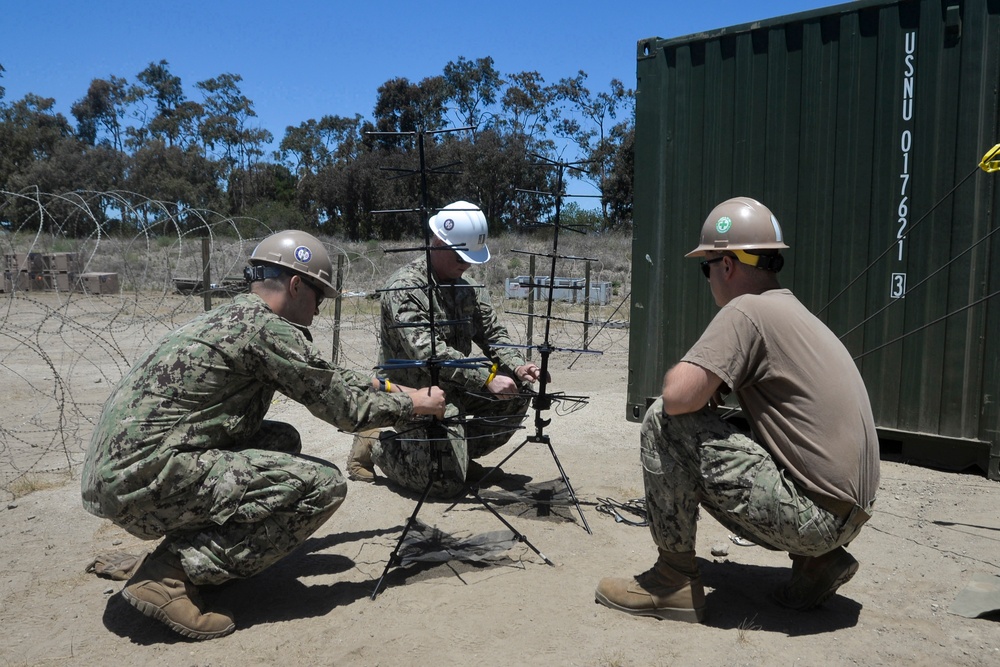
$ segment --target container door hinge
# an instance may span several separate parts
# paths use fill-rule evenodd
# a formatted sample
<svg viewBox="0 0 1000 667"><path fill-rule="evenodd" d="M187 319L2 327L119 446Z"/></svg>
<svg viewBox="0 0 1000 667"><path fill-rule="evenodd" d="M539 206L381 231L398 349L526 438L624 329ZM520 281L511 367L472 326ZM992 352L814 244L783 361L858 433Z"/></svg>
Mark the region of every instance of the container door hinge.
<svg viewBox="0 0 1000 667"><path fill-rule="evenodd" d="M956 39L961 37L962 27L961 8L959 4L947 6L945 13L945 34Z"/></svg>

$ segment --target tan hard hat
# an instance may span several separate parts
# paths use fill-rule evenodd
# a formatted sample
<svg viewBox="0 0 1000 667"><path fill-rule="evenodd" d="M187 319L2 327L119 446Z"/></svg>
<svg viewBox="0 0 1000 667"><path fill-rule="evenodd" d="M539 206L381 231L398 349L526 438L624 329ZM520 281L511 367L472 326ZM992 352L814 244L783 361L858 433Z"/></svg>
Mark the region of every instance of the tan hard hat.
<svg viewBox="0 0 1000 667"><path fill-rule="evenodd" d="M338 293L331 281L333 268L329 254L320 240L306 232L294 230L286 230L271 235L265 238L257 245L249 259L250 265L271 265L285 268L304 277L321 290L327 298L335 297Z"/></svg>
<svg viewBox="0 0 1000 667"><path fill-rule="evenodd" d="M747 197L735 197L718 204L707 217L701 230L700 243L696 248L685 255L685 257L700 257L711 251L778 251L789 247L784 242L781 228L775 216L765 205L754 199Z"/></svg>
<svg viewBox="0 0 1000 667"><path fill-rule="evenodd" d="M450 246L465 261L471 264L481 264L487 262L491 256L487 244L488 228L486 219L480 208L466 201L457 201L446 206L428 220L430 229L436 237Z"/></svg>

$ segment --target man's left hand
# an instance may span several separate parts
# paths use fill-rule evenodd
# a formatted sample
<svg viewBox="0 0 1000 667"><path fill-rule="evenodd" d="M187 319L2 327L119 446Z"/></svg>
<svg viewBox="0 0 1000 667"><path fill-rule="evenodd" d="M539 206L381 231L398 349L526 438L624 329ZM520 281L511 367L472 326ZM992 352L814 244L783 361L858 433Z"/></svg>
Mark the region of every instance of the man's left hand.
<svg viewBox="0 0 1000 667"><path fill-rule="evenodd" d="M533 363L530 363L520 366L515 369L516 376L522 381L532 383L537 382L541 377L541 369ZM551 383L551 376L546 372L546 381Z"/></svg>

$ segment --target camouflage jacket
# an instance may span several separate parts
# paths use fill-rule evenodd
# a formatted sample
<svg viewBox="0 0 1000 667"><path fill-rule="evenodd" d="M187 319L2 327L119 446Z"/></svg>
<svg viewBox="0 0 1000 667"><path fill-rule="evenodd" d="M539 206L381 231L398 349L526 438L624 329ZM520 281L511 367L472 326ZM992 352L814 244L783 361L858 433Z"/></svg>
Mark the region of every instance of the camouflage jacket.
<svg viewBox="0 0 1000 667"><path fill-rule="evenodd" d="M511 343L507 330L498 321L486 289L474 287L464 280L444 284L432 280L436 337L434 351L438 359L459 360L475 357L488 357L509 373L526 362L517 348L495 346ZM423 360L431 358L431 341L426 257L421 257L400 268L389 279L381 296L381 360ZM490 373L490 363L484 363L471 368L444 365L439 367L439 386L447 392L456 388L475 391L483 389ZM431 373L424 367L394 369L387 372L390 379L412 387L428 386Z"/></svg>
<svg viewBox="0 0 1000 667"><path fill-rule="evenodd" d="M122 378L105 405L84 460L82 487L85 508L96 515L111 518L127 507L141 507L143 498L183 486L188 472L171 465L171 456L177 451L224 450L267 446L254 441L276 390L306 406L313 415L344 430L391 426L410 418L413 402L403 394L371 393L369 375L332 366L309 340L307 331L273 313L259 296L241 294L232 302L205 313L165 337Z"/></svg>

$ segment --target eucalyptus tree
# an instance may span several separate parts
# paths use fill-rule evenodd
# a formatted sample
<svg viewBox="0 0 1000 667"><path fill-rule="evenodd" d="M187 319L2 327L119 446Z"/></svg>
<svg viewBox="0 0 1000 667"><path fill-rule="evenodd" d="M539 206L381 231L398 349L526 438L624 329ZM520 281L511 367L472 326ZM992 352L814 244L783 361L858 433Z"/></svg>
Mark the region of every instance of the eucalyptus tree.
<svg viewBox="0 0 1000 667"><path fill-rule="evenodd" d="M324 116L318 121L310 119L294 127L289 125L279 146L279 157L291 168L300 175L310 174L314 175L324 168L334 164L346 162L356 158L361 150L365 150L363 137L361 133L363 118L359 113L352 117L332 116Z"/></svg>
<svg viewBox="0 0 1000 667"><path fill-rule="evenodd" d="M318 207L326 214L324 222L331 231L340 231L353 240L376 238L397 238L406 233L406 222L397 216L375 215L371 211L415 206L419 201L419 182L412 178L394 178L400 172L416 168L415 138L419 133L436 131L445 128L446 83L443 77L435 75L414 83L405 78L392 78L378 87L372 122L363 121L359 115L351 119L331 117L323 124L332 154L330 162L317 171L313 189ZM425 134L428 149L439 139Z"/></svg>
<svg viewBox="0 0 1000 667"><path fill-rule="evenodd" d="M296 126L288 126L278 150L279 159L297 175L296 198L298 208L317 229L321 223L326 224L325 231L332 233L343 223L345 215L350 215L355 224L354 237L359 233L357 216L345 212L353 208L345 203L345 198L352 198L357 194L348 187L342 187L341 171L357 170L358 165L353 164L370 151L370 144L366 144L362 129L364 122L360 113L352 117L324 116L318 121L310 119Z"/></svg>
<svg viewBox="0 0 1000 667"><path fill-rule="evenodd" d="M142 105L144 110L144 126L150 138L161 140L167 147L178 146L184 148L198 141L198 126L206 110L201 104L188 100L183 90L181 78L170 73L168 60L161 60L157 63L152 62L136 76L138 83L130 88L131 101L137 106ZM145 106L148 100L153 102L153 109L146 111Z"/></svg>
<svg viewBox="0 0 1000 667"><path fill-rule="evenodd" d="M593 94L586 86L587 73L579 71L575 77L561 79L555 86L555 109L556 121L553 128L556 135L570 140L577 146L580 160L589 161L586 172L590 180L602 194L602 212L605 222L609 224L609 203L606 199L605 187L610 165L610 157L616 153L617 142L627 135L627 128L634 123L634 91L626 88L619 79L611 79L609 90ZM619 115L625 115L624 125L612 130Z"/></svg>
<svg viewBox="0 0 1000 667"><path fill-rule="evenodd" d="M606 207L606 225L613 229L630 227L632 223L634 183L634 151L635 129L634 117L630 117L612 126L609 139L602 147L606 151L601 158L607 166L601 186L602 200Z"/></svg>
<svg viewBox="0 0 1000 667"><path fill-rule="evenodd" d="M291 228L316 230L316 221L314 216L309 216L299 207L297 199L297 188L298 180L288 167L282 164L261 161L247 169L236 169L231 173L227 193L229 200L229 210L235 214L263 220L274 230ZM243 193L243 199L238 202L235 198L236 193Z"/></svg>
<svg viewBox="0 0 1000 667"><path fill-rule="evenodd" d="M198 127L200 138L207 151L214 151L226 165L247 167L264 155L264 145L272 141L273 135L267 130L251 125L251 119L257 116L252 101L243 94L239 86L242 76L226 73L217 77L196 83L196 87L204 93L203 107L204 113Z"/></svg>
<svg viewBox="0 0 1000 667"><path fill-rule="evenodd" d="M555 91L553 86L546 85L543 77L536 71L525 71L505 76L505 87L500 101L501 113L496 126L504 132L523 135L543 153L553 148L552 141L548 138L549 124L552 120L552 106L555 99Z"/></svg>
<svg viewBox="0 0 1000 667"><path fill-rule="evenodd" d="M198 129L202 144L209 155L217 156L222 164L222 175L227 180L235 169L250 170L264 154L264 146L272 141L273 135L267 130L251 125L251 119L257 117L252 101L243 94L239 86L242 76L226 73L217 77L196 83L196 87L204 93L203 108L205 113L199 118ZM230 196L240 207L244 206L249 193L244 191L245 181L240 180L236 182L238 190Z"/></svg>
<svg viewBox="0 0 1000 667"><path fill-rule="evenodd" d="M92 80L85 95L71 106L71 113L77 121L77 133L80 139L93 146L104 145L119 153L125 149L125 122L130 102L127 80L123 78L112 75L105 79L96 78Z"/></svg>
<svg viewBox="0 0 1000 667"><path fill-rule="evenodd" d="M222 211L226 209L225 195L221 187L220 164L203 156L198 147L193 145L184 148L166 145L162 139L154 138L135 151L130 160L130 167L126 183L127 190L141 195L142 199L135 203L135 209L142 218L141 225L147 227L155 224L160 216L168 216L179 221L183 228L187 209L206 209ZM149 200L158 201L158 208L151 209L143 203Z"/></svg>
<svg viewBox="0 0 1000 667"><path fill-rule="evenodd" d="M295 126L288 126L279 145L279 158L301 177L308 175L315 175L319 169L332 163L332 150L319 122L314 119L310 119Z"/></svg>
<svg viewBox="0 0 1000 667"><path fill-rule="evenodd" d="M28 173L35 162L47 160L56 155L56 150L60 143L69 139L75 139L71 126L63 115L54 111L55 100L30 93L13 103L0 105L0 187L11 189L7 184L14 175Z"/></svg>
<svg viewBox="0 0 1000 667"><path fill-rule="evenodd" d="M541 220L554 203L551 197L529 194L525 191L552 193L555 187L554 172L536 159L533 142L527 135L515 132L501 132L494 129L488 129L478 133L475 144L467 141L455 141L455 157L462 162L461 174L454 183L456 198L468 199L478 203L489 221L492 230L512 229Z"/></svg>
<svg viewBox="0 0 1000 667"><path fill-rule="evenodd" d="M442 76L426 77L418 83L413 83L405 78L394 78L387 81L378 88L375 107L373 112L375 131L386 133L409 133L440 130L447 126L445 116L446 111L445 102L447 94L446 82ZM380 141L381 147L388 148L408 145L406 140L384 137Z"/></svg>
<svg viewBox="0 0 1000 667"><path fill-rule="evenodd" d="M106 147L95 148L77 138L65 116L53 111L56 100L29 94L12 104L0 103L0 188L14 192L53 193L59 194L46 206L44 215L37 206L15 196L3 203L3 219L17 225L38 223L39 228L47 232L74 235L92 232L94 220L101 222L105 219L105 212L100 202L92 202L89 195L70 191L79 190L94 192L111 188L115 182L115 171L112 167L114 152Z"/></svg>
<svg viewBox="0 0 1000 667"><path fill-rule="evenodd" d="M354 159L326 167L319 172L314 182L314 195L324 232L331 234L341 234L351 241L366 240L380 237L373 211L381 209L380 189L386 183L386 175L379 170L384 164L384 158L369 150L361 153Z"/></svg>
<svg viewBox="0 0 1000 667"><path fill-rule="evenodd" d="M33 161L26 169L15 174L9 179L7 186L11 191L44 193L49 195L43 214L38 220L41 229L54 235L73 237L83 237L94 233L95 223L108 231L112 230L106 193L120 187L119 170L120 156L108 146L90 146L74 137L64 137L55 144L51 154L45 159ZM37 205L22 206L23 202L13 198L4 212L5 217L23 222L33 222L34 216L41 215Z"/></svg>
<svg viewBox="0 0 1000 667"><path fill-rule="evenodd" d="M474 134L479 130L490 126L494 120L493 107L501 93L502 79L499 72L495 69L493 59L489 57L467 60L464 56L460 56L457 62L448 62L443 71L445 103L453 105L458 124L465 127L471 127Z"/></svg>

